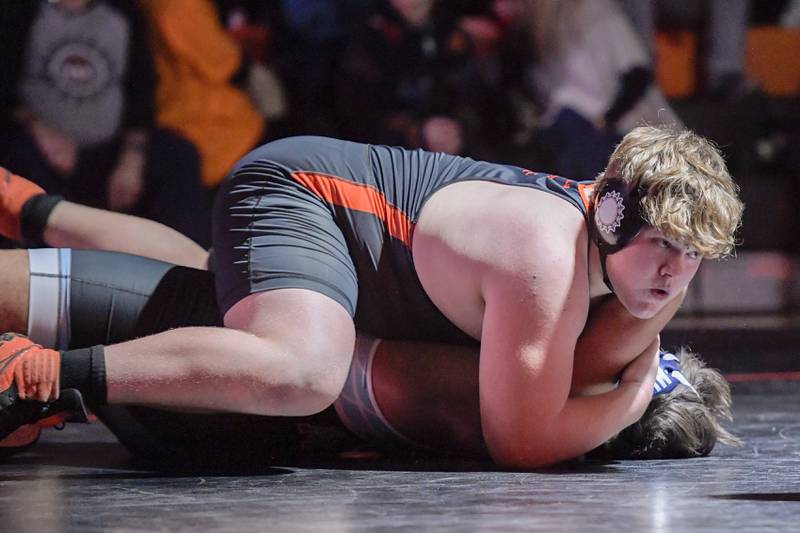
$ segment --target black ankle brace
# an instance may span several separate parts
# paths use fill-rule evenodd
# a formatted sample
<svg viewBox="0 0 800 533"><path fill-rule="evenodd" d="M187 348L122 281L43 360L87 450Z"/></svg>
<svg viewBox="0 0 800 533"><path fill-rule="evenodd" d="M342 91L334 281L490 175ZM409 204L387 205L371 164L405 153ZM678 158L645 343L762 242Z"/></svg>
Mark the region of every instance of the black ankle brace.
<svg viewBox="0 0 800 533"><path fill-rule="evenodd" d="M80 391L89 405L105 405L107 401L107 390L104 348L101 344L88 348L63 351L61 355L61 366L60 389L76 389Z"/></svg>

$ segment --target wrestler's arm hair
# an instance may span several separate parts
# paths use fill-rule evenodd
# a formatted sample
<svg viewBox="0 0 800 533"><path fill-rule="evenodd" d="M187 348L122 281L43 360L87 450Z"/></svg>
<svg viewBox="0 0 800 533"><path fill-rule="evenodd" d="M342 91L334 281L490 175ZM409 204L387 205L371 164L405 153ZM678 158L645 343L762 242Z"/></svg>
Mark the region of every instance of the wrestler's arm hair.
<svg viewBox="0 0 800 533"><path fill-rule="evenodd" d="M627 367L616 389L596 396L569 397L576 343L588 313L588 284L573 282L581 276L566 276L561 274L534 276L530 273L510 276L505 272L485 276L482 290L485 304L481 342L479 378L482 431L490 456L500 465L517 468L538 467L577 457L595 448L641 417L650 401L657 363L657 340ZM556 250L544 255L567 271L574 257Z"/></svg>
<svg viewBox="0 0 800 533"><path fill-rule="evenodd" d="M132 254L199 269L207 269L208 252L184 235L164 225L154 221L134 216L90 207L67 201L60 201L55 207L49 217L43 235L45 243L53 247L105 250Z"/></svg>
<svg viewBox="0 0 800 533"><path fill-rule="evenodd" d="M573 371L572 395L587 394L611 389L626 366L641 353L663 329L676 313L685 298L685 289L651 319L640 319L631 315L616 297L610 295L591 309L586 325L580 335L576 346Z"/></svg>

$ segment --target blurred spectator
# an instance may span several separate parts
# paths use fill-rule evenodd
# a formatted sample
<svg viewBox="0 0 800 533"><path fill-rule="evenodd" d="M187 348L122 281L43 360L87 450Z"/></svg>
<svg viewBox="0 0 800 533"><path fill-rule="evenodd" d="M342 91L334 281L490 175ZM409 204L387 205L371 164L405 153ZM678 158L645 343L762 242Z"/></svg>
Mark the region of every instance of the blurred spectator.
<svg viewBox="0 0 800 533"><path fill-rule="evenodd" d="M151 23L155 61L159 79L156 94L156 114L159 124L176 130L194 143L201 156L202 180L207 189L213 189L221 182L234 163L258 144L265 134L265 121L245 91L233 84L232 80L242 66L242 52L239 45L226 33L212 0L138 0Z"/></svg>
<svg viewBox="0 0 800 533"><path fill-rule="evenodd" d="M387 0L378 4L377 10L363 26L352 31L337 77L336 109L342 134L350 139L423 148L461 154L470 139L477 136L479 131L481 104L485 102L485 89L477 68L469 35L446 13L434 14L435 1L431 0Z"/></svg>
<svg viewBox="0 0 800 533"><path fill-rule="evenodd" d="M786 5L780 16L780 26L797 28L800 27L800 0L790 0Z"/></svg>
<svg viewBox="0 0 800 533"><path fill-rule="evenodd" d="M651 58L653 57L653 40L657 16L662 17L668 27L681 26L702 26L703 44L701 72L705 93L714 98L724 100L736 99L751 92L754 88L745 76L744 65L746 37L749 20L750 4L749 0L714 0L692 1L648 0L620 0L624 9L629 15L634 26L648 48Z"/></svg>
<svg viewBox="0 0 800 533"><path fill-rule="evenodd" d="M489 147L489 153L478 155L482 157L516 161L525 166L538 166L542 164L538 145L532 141L538 124L535 96L530 83L528 73L533 54L533 49L526 26L523 22L523 0L474 0L459 6L464 12L459 24L472 38L480 76L487 88L484 100L480 103L481 115L481 148ZM447 5L454 9L454 0L447 0Z"/></svg>
<svg viewBox="0 0 800 533"><path fill-rule="evenodd" d="M194 235L191 208L200 198L199 173L197 155L192 145L174 133L153 128L153 92L155 79L144 26L134 5L124 0L77 0L37 1L4 3L0 21L0 59L5 77L0 94L3 121L0 162L15 171L34 179L50 192L86 204L149 216L190 235Z"/></svg>
<svg viewBox="0 0 800 533"><path fill-rule="evenodd" d="M534 81L543 105L545 122L549 124L543 138L553 146L555 170L560 174L578 179L591 179L602 170L612 149L626 131L644 121L651 123L676 123L677 119L658 90L653 84L649 58L628 20L612 0L530 0L526 5L526 17L536 48L536 64L534 70Z"/></svg>
<svg viewBox="0 0 800 533"><path fill-rule="evenodd" d="M762 0L749 3L749 26L774 26L779 24L782 15L795 0Z"/></svg>
<svg viewBox="0 0 800 533"><path fill-rule="evenodd" d="M285 134L312 134L337 135L334 118L334 81L337 75L337 68L349 25L357 25L365 8L360 0L270 0L261 3L262 20L267 24L272 34L270 62L285 86L288 103L288 114Z"/></svg>

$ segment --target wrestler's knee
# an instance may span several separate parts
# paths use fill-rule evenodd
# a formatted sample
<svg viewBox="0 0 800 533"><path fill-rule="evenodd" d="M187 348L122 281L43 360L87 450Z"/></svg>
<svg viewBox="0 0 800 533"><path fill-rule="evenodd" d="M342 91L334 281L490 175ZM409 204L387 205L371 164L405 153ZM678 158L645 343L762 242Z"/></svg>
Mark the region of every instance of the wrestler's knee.
<svg viewBox="0 0 800 533"><path fill-rule="evenodd" d="M277 354L276 358L261 357L259 367L250 378L251 380L256 414L294 416L307 416L321 411L332 405L342 390L349 368L352 352L352 343L310 338L304 338L301 343L294 339L284 340L260 339L262 354L269 353Z"/></svg>
<svg viewBox="0 0 800 533"><path fill-rule="evenodd" d="M337 398L347 375L355 341L355 330L352 318L346 309L334 300L316 291L289 289L254 293L241 300L226 312L224 322L227 327L251 333L253 341L250 356L257 366L255 384L270 397L263 398L264 404L280 410L270 414L308 415L326 408Z"/></svg>

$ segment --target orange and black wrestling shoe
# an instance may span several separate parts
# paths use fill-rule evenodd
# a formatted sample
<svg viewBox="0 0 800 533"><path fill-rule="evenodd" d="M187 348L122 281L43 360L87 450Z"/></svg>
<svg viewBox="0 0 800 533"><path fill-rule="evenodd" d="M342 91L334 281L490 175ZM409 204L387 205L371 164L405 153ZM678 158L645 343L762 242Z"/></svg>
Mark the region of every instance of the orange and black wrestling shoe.
<svg viewBox="0 0 800 533"><path fill-rule="evenodd" d="M58 351L44 348L32 342L25 336L13 333L0 334L0 448L12 448L17 449L34 443L38 437L40 427L30 428L23 428L60 413L67 411L74 413L70 418L79 421L88 421L88 416L80 394L76 389L70 389L59 392L60 355Z"/></svg>

